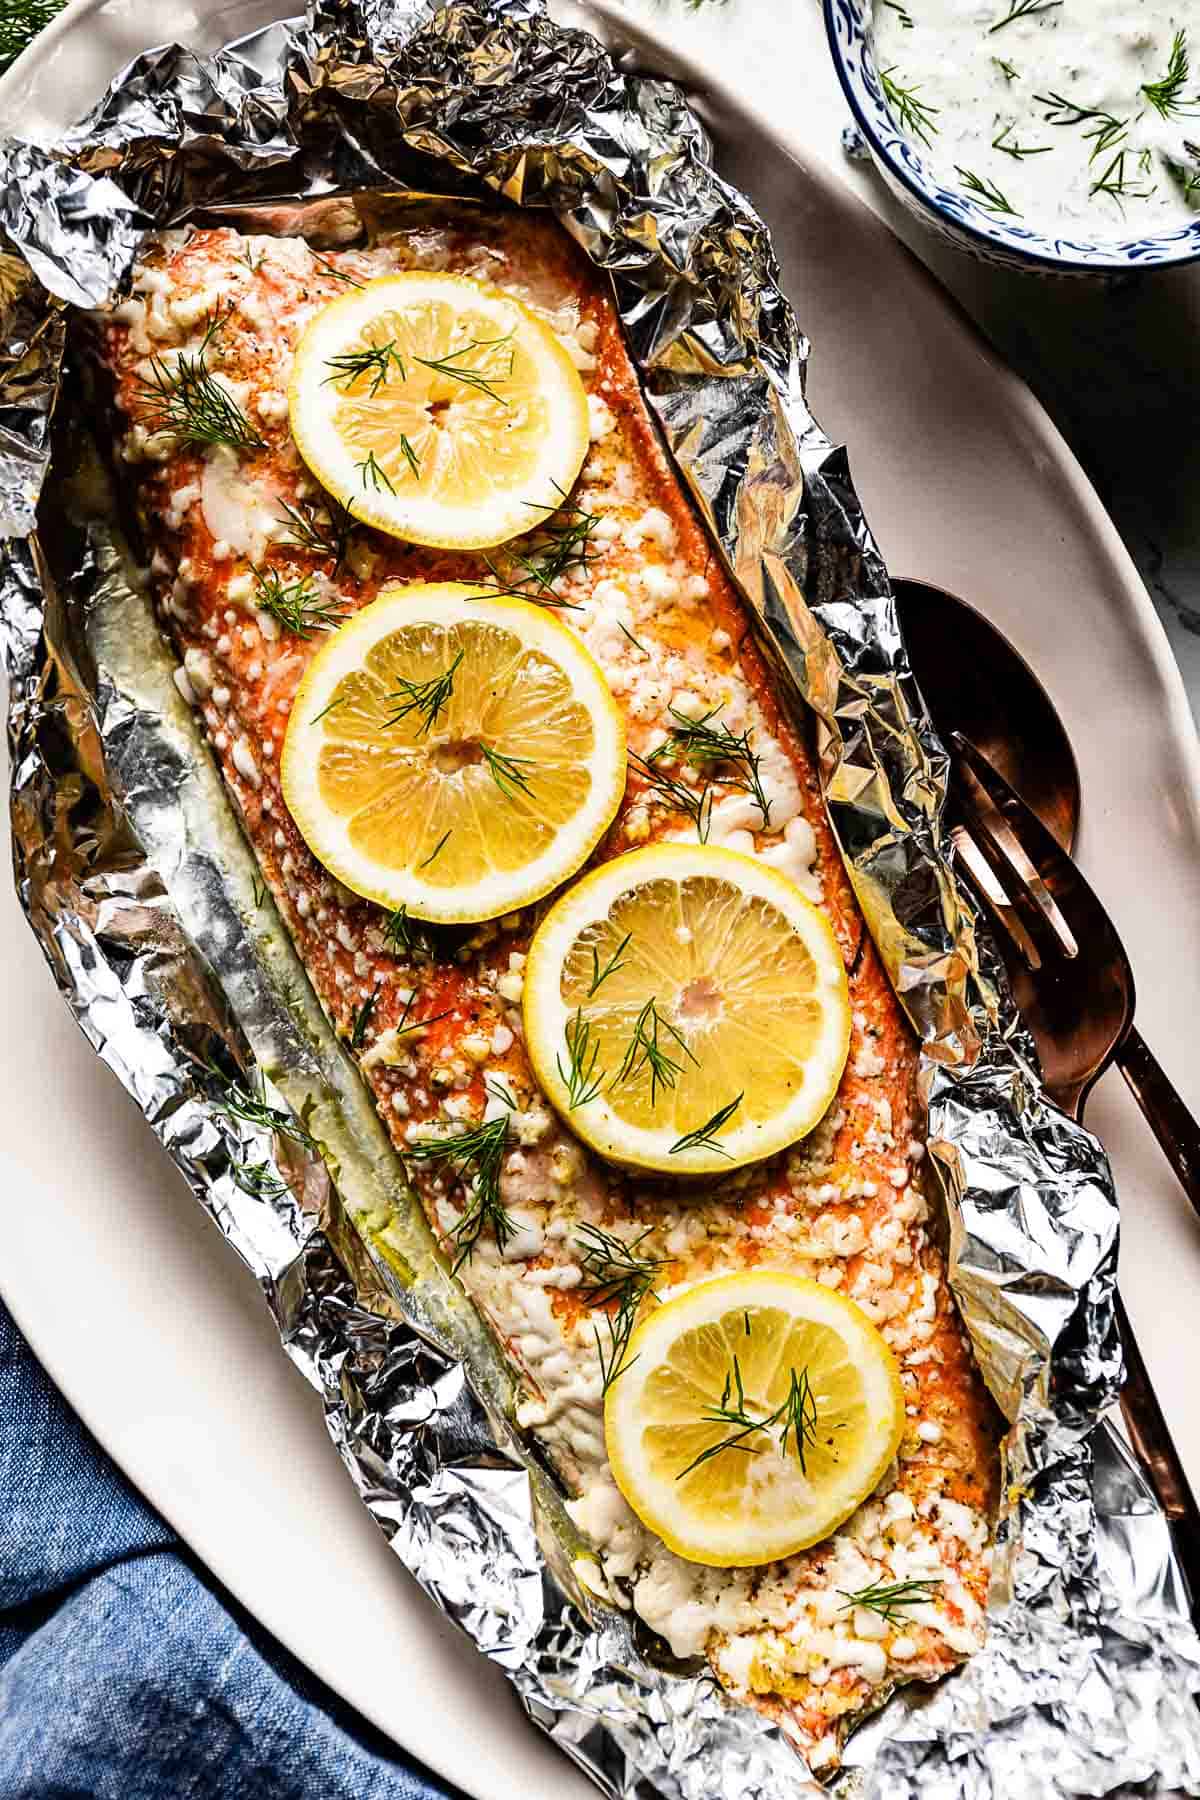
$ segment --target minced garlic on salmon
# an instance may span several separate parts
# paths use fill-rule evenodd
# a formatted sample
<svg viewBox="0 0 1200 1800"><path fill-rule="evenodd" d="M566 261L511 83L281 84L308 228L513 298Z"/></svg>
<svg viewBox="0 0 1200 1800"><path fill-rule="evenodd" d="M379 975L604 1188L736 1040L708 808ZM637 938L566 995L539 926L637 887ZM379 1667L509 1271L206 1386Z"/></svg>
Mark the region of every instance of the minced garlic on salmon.
<svg viewBox="0 0 1200 1800"><path fill-rule="evenodd" d="M132 483L159 613L180 655L178 687L196 709L271 890L324 1007L345 1039L360 1025L359 1063L397 1147L507 1113L511 1121L500 1191L514 1228L502 1251L485 1232L459 1274L526 1384L517 1422L541 1441L571 1494L570 1512L595 1545L605 1584L681 1657L706 1656L727 1690L777 1717L819 1766L832 1760L843 1732L893 1680L942 1675L981 1643L996 1472L995 1424L932 1242L914 1091L915 1048L858 913L825 818L811 753L778 707L743 610L659 446L604 283L550 220L483 213L470 225L389 234L372 247L314 254L304 242L217 230L170 233L147 245L128 299L99 320L100 358L111 375L118 457ZM770 815L732 782L718 785L708 838L781 868L826 910L846 961L854 1013L850 1058L835 1104L810 1137L770 1161L691 1187L620 1171L588 1155L537 1092L521 1043L522 968L539 908L425 942L414 922L412 950L385 938L386 914L338 885L312 858L282 803L277 764L292 698L321 634L304 639L257 605L256 566L291 581L310 574L317 597L356 610L396 579L494 581L481 555L416 548L360 528L343 562L296 546L285 508L322 524L322 499L289 440L285 394L294 346L311 316L355 281L407 267L446 268L486 278L534 307L560 336L588 388L592 444L571 503L594 516L587 556L555 580L561 616L596 656L626 717L631 750L644 755L667 739L674 712L698 717L716 707L733 734L749 730ZM852 1297L878 1326L900 1362L909 1424L896 1467L833 1539L764 1569L705 1569L677 1558L641 1526L613 1485L605 1460L600 1369L577 1232L585 1221L627 1238L649 1230L639 1253L667 1259L659 1292L756 1264L810 1276ZM140 387L161 361L195 353L217 310L227 308L211 364L265 447L190 449L145 429ZM662 807L636 771L600 858L663 836L695 840L695 825ZM468 1198L452 1170L421 1163L413 1177L431 1226L452 1253ZM889 1611L847 1602L847 1594L915 1581L927 1597Z"/></svg>

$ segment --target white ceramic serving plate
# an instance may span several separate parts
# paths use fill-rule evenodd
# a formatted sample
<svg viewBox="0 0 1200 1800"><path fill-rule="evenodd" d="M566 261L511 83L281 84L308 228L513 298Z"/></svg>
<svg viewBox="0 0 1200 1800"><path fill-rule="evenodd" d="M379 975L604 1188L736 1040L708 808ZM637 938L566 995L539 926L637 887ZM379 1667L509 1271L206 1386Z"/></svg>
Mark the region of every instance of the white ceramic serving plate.
<svg viewBox="0 0 1200 1800"><path fill-rule="evenodd" d="M48 1368L99 1439L227 1587L300 1658L393 1738L481 1800L560 1800L591 1788L519 1718L506 1685L435 1612L386 1551L328 1445L317 1402L283 1358L252 1283L206 1221L127 1099L72 1027L7 884L0 887L0 977L8 1006L0 1033L0 1181L6 1200L0 1290ZM820 418L849 442L864 504L894 570L936 581L975 600L1013 639L1058 700L1078 752L1086 802L1080 856L1125 933L1139 977L1141 1027L1191 1103L1200 1110L1200 1072L1194 1052L1200 1008L1200 749L1165 636L1121 543L1074 459L1029 391L999 365L944 293L789 124L765 125L761 83L745 107L712 69L735 81L765 40L716 25L700 29L707 67L681 71L705 87L726 173L748 189L773 227L789 291L814 342L811 391ZM1164 1403L1200 1488L1200 1412L1191 1371L1200 1233L1116 1074L1100 1086L1088 1119L1111 1149L1126 1212L1123 1285ZM171 35L206 50L284 10L273 0L76 0L0 86L0 125L46 136L83 110L128 55ZM808 126L838 117L828 68L814 63ZM641 40L655 67L670 62L662 36ZM795 0L753 0L783 23ZM774 94L789 92L776 64Z"/></svg>

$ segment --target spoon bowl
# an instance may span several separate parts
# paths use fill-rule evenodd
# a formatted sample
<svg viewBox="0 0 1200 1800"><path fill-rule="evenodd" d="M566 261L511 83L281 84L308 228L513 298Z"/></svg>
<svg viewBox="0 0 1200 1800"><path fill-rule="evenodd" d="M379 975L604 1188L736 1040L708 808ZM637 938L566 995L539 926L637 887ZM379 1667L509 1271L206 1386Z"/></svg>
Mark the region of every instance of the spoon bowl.
<svg viewBox="0 0 1200 1800"><path fill-rule="evenodd" d="M956 731L968 738L1026 801L1064 850L1071 851L1077 832L1081 801L1080 779L1072 747L1054 705L1033 671L1009 642L979 611L948 591L921 581L898 578L893 584L900 620L918 684L943 742L948 744Z"/></svg>

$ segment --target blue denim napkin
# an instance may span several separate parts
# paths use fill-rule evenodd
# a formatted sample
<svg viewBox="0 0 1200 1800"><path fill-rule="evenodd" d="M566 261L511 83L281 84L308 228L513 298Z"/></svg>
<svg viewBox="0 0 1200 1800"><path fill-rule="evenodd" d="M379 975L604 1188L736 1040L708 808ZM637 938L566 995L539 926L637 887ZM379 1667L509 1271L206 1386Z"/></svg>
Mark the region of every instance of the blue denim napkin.
<svg viewBox="0 0 1200 1800"><path fill-rule="evenodd" d="M0 1302L0 1800L448 1800L450 1791L405 1757L312 1677L234 1604L118 1472L53 1387Z"/></svg>

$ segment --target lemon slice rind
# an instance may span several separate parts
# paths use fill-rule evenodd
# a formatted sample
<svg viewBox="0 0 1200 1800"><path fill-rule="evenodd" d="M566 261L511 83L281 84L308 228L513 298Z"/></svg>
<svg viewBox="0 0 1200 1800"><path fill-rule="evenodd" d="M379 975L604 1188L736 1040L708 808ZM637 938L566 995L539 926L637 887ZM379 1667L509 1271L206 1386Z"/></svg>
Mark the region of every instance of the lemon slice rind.
<svg viewBox="0 0 1200 1800"><path fill-rule="evenodd" d="M605 1404L606 1447L616 1483L633 1511L671 1550L687 1560L719 1567L754 1566L791 1555L832 1535L878 1486L898 1451L905 1424L904 1396L895 1356L859 1306L815 1281L783 1272L753 1270L698 1283L650 1311L632 1334L619 1378L609 1387ZM661 1416L652 1400L656 1377L685 1333L723 1328L729 1359L746 1340L742 1333L770 1312L811 1328L813 1338L851 1367L860 1389L854 1429L834 1433L828 1414L822 1426L822 1360L819 1355L806 1366L816 1406L814 1438L834 1441L837 1460L808 1453L806 1475L793 1445L778 1450L779 1429L754 1437L755 1452L725 1450L710 1465L724 1459L721 1480L746 1478L733 1505L727 1487L720 1502L704 1492L704 1477L677 1478L695 1454L695 1435L682 1430L675 1468L655 1468L647 1451L648 1431ZM720 1403L719 1380L710 1397L704 1389L719 1377L719 1359L711 1358L694 1397L697 1418L707 1402ZM754 1418L767 1416L765 1403L749 1392L746 1406ZM723 1426L712 1426L713 1442L729 1434ZM762 1484L765 1471L774 1486Z"/></svg>
<svg viewBox="0 0 1200 1800"><path fill-rule="evenodd" d="M350 890L392 910L403 904L413 917L447 923L475 923L508 913L539 899L569 877L587 859L619 808L626 777L624 723L599 666L574 633L542 607L460 583L392 586L339 627L318 650L294 697L280 762L285 802L303 837L321 864ZM336 816L322 799L317 776L319 752L329 740L325 725L340 682L362 670L369 651L403 626L426 622L438 626L469 626L474 622L511 631L529 649L556 663L569 680L572 698L586 709L594 736L586 764L591 778L586 800L539 854L512 870L494 873L471 886L449 889L412 868L387 867L365 855L349 838L349 820ZM489 801L499 804L500 794L487 789ZM456 829L471 830L469 816Z"/></svg>
<svg viewBox="0 0 1200 1800"><path fill-rule="evenodd" d="M468 277L437 272L412 271L373 280L328 304L309 323L297 348L288 390L289 424L302 458L324 488L362 522L407 541L449 548L482 548L497 545L536 527L546 510L561 505L577 477L589 445L587 394L566 350L549 327L512 296ZM348 442L336 420L347 394L347 379L337 377L335 359L389 334L375 325L432 305L469 317L484 343L510 339L521 383L503 377L497 351L461 353L460 366L468 371L481 363L493 373L492 391L503 400L489 404L486 392L468 381L442 379L435 393L443 418L489 411L485 427L500 439L520 422L523 396L535 399L540 409L538 427L511 469L494 460L486 487L464 500L450 487L431 492L438 461L431 449L425 454L425 490L420 469L395 456L389 481L363 468L368 444ZM376 394L369 394L373 373L359 378L356 399L386 422L389 396L404 409L385 441L394 445L403 430L421 450L411 405L428 385L430 370L407 355L404 380L395 361L385 365ZM449 353L452 343L424 346Z"/></svg>
<svg viewBox="0 0 1200 1800"><path fill-rule="evenodd" d="M823 1116L836 1093L846 1062L850 1038L849 992L842 957L827 920L791 880L758 859L716 846L660 843L617 857L587 874L560 897L540 925L529 951L524 984L524 1022L528 1052L541 1087L572 1130L600 1154L621 1164L680 1175L712 1174L765 1158L808 1134ZM814 960L823 1021L819 1043L798 1074L797 1090L785 1109L764 1120L732 1120L718 1133L717 1147L702 1145L677 1148L681 1134L672 1123L651 1130L622 1117L610 1100L611 1068L595 1096L573 1107L563 1065L567 1034L575 1015L561 992L561 972L572 945L589 924L603 919L624 895L658 879L682 880L695 876L727 880L747 898L764 900L787 919ZM729 1080L731 1095L755 1083L753 1060Z"/></svg>

